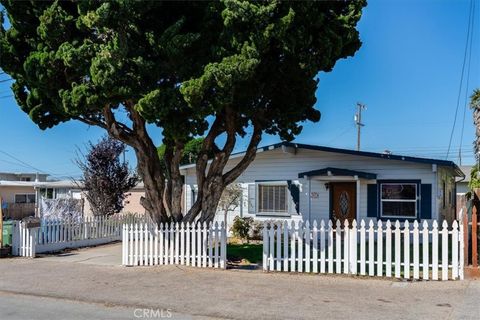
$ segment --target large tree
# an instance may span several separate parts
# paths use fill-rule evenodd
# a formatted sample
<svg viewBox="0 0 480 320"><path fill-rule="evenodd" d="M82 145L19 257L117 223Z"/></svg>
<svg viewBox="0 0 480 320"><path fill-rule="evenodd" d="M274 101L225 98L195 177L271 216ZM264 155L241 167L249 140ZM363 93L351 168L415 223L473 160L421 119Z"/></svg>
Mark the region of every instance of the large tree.
<svg viewBox="0 0 480 320"><path fill-rule="evenodd" d="M302 131L302 121L319 121L320 113L314 108L318 73L331 71L337 60L353 55L361 44L356 26L366 1L261 1L255 2L234 0L174 2L164 1L41 1L21 2L2 0L11 26L0 28L0 67L15 80L12 87L19 105L42 130L66 121L75 120L104 128L113 137L135 149L139 172L145 184L146 196L141 202L156 221L195 220L200 214L200 221L211 221L224 188L238 177L253 160L263 133L279 135L282 140L291 140ZM179 168L185 144L196 136L205 136L196 164L198 199L187 214L181 212L182 179ZM147 129L148 122L162 128L165 147L165 171ZM239 137L249 138L246 152L233 168L226 172L225 167ZM172 188L165 188L167 178Z"/></svg>

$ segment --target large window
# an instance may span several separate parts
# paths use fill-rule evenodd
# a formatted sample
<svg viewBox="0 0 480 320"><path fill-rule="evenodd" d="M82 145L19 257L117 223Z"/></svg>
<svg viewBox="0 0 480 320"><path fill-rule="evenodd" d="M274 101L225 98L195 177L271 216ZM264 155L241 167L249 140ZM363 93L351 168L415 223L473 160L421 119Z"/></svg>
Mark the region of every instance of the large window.
<svg viewBox="0 0 480 320"><path fill-rule="evenodd" d="M15 203L35 203L35 198L36 200L35 194L15 194Z"/></svg>
<svg viewBox="0 0 480 320"><path fill-rule="evenodd" d="M43 198L48 199L54 199L54 189L52 188L42 188L41 190L40 188L40 193Z"/></svg>
<svg viewBox="0 0 480 320"><path fill-rule="evenodd" d="M288 213L288 199L287 195L288 189L286 184L258 184L258 212L263 213Z"/></svg>
<svg viewBox="0 0 480 320"><path fill-rule="evenodd" d="M381 216L388 218L417 218L417 183L381 183L380 185L381 195L380 193Z"/></svg>

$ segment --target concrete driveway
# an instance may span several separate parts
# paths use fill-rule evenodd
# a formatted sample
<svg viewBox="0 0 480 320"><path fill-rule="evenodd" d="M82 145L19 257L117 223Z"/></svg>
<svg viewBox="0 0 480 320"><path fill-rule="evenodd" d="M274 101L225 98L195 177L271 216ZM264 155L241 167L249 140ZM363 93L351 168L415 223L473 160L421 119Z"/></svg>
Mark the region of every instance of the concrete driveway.
<svg viewBox="0 0 480 320"><path fill-rule="evenodd" d="M62 262L109 266L120 266L122 262L122 246L121 242L114 243L95 247L76 249L63 252L65 253L53 254L38 254L36 260L41 261Z"/></svg>
<svg viewBox="0 0 480 320"><path fill-rule="evenodd" d="M243 271L198 269L182 266L136 267L121 267L119 259L119 244L81 250L73 255L60 257L51 256L38 259L17 258L0 260L0 319L60 319L71 318L61 313L52 318L55 310L68 310L70 305L77 319L153 318L158 318L161 313L171 312L171 317L179 319L213 318L226 319L437 319L480 319L480 313L480 282L471 280L436 282L400 282L373 278L275 273L265 273L257 271ZM138 317L138 309L147 311L147 316ZM22 302L11 306L14 300Z"/></svg>

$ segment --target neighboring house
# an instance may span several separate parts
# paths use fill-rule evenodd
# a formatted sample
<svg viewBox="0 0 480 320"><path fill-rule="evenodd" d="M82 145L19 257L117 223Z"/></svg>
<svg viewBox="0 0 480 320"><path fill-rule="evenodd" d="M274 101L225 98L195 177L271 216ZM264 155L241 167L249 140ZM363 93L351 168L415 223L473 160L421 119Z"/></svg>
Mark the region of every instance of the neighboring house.
<svg viewBox="0 0 480 320"><path fill-rule="evenodd" d="M457 195L461 195L464 196L469 190L469 185L471 178L471 173L472 167L471 165L469 166L459 166L465 176L465 178L457 181Z"/></svg>
<svg viewBox="0 0 480 320"><path fill-rule="evenodd" d="M85 195L81 189L81 182L69 180L52 181L48 180L48 174L0 172L0 196L2 199L2 206L5 218L20 219L27 216L32 216L41 211L39 207L41 206L41 198L48 200L57 199L81 199L85 200ZM144 186L141 182L130 191L124 201L124 207L121 213L139 213L144 214L145 210L140 203L140 198L145 195ZM88 216L92 214L88 201L84 201L83 209L83 213Z"/></svg>
<svg viewBox="0 0 480 320"><path fill-rule="evenodd" d="M123 203L124 207L120 213L125 214L129 213L138 214L145 214L146 212L145 208L141 205L140 201L141 197L145 197L145 190L143 182L139 182L136 186L127 193ZM88 201L85 202L84 212L86 216L94 216L90 206ZM86 199L84 192L81 197Z"/></svg>
<svg viewBox="0 0 480 320"><path fill-rule="evenodd" d="M272 219L281 220L326 221L340 219L371 219L394 220L399 219L449 221L455 218L455 179L464 175L456 164L450 161L358 151L292 143L280 143L258 149L256 158L237 180L244 189L242 205L232 215L251 216L258 220ZM185 179L184 205L188 211L197 195L195 164L180 167ZM232 168L242 157L243 153L232 155L225 170ZM223 220L222 213L218 213L216 220Z"/></svg>
<svg viewBox="0 0 480 320"><path fill-rule="evenodd" d="M79 198L80 191L74 182L68 180L60 181L47 181L48 174L26 173L12 173L2 172L0 175L0 196L2 199L2 209L4 209L4 214L6 218L20 219L26 216L31 216L38 212L39 199L42 197L46 199L71 198Z"/></svg>

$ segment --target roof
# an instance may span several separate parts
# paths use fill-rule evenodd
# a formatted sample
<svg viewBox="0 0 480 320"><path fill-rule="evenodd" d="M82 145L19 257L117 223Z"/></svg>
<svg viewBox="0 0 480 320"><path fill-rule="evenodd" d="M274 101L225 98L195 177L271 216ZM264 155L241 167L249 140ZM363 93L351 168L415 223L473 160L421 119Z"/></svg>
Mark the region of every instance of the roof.
<svg viewBox="0 0 480 320"><path fill-rule="evenodd" d="M359 178L372 179L376 179L377 175L376 174L363 172L352 170L327 167L327 168L316 170L299 173L298 176L299 178L315 176L358 176Z"/></svg>
<svg viewBox="0 0 480 320"><path fill-rule="evenodd" d="M4 175L6 174L11 175L9 174L18 175L30 175L34 176L37 175L48 176L50 175L45 173L29 172L0 172L0 175Z"/></svg>
<svg viewBox="0 0 480 320"><path fill-rule="evenodd" d="M40 187L47 188L45 187L52 188L79 188L76 182L70 180L52 181L45 181L41 182L35 181L14 181L0 180L0 187L4 186L13 187Z"/></svg>
<svg viewBox="0 0 480 320"><path fill-rule="evenodd" d="M459 167L464 174L465 175L465 179L464 179L460 182L463 182L467 183L471 181L471 171L473 166L471 165L467 165L469 166L459 166Z"/></svg>
<svg viewBox="0 0 480 320"><path fill-rule="evenodd" d="M409 162L429 164L434 164L454 169L457 176L463 177L465 175L460 168L452 161L427 158L423 158L408 156L390 154L351 150L352 149L343 149L323 146L303 144L288 142L283 142L258 148L257 153L276 149L284 147L289 147L297 149L302 149L319 151L353 155L366 157ZM245 154L245 152L239 152L231 155L231 158L239 157ZM186 169L195 167L195 164L183 165L180 169Z"/></svg>

